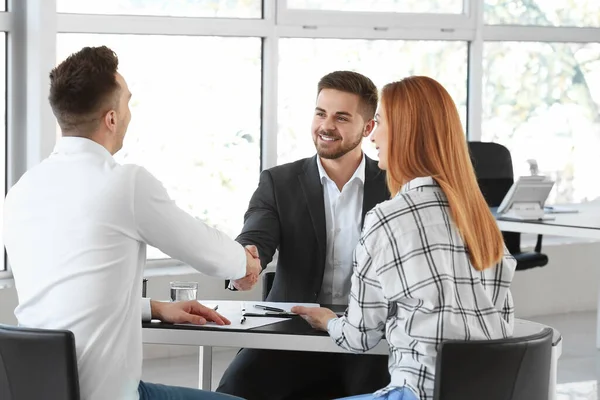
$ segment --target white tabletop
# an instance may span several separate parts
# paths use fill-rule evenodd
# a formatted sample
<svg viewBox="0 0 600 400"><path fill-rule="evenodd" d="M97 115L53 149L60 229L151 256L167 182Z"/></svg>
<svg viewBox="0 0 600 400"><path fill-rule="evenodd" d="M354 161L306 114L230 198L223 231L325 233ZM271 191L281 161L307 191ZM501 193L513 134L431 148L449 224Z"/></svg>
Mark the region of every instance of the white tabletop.
<svg viewBox="0 0 600 400"><path fill-rule="evenodd" d="M301 335L245 331L225 331L207 330L200 327L196 329L181 329L151 328L146 324L143 330L143 343L220 347L231 347L280 350L311 351L316 352L345 353L346 351L337 346L329 336ZM514 337L521 337L538 333L547 326L530 321L515 319ZM367 353L388 355L388 343L382 340L375 348ZM560 343L560 333L555 330L554 345Z"/></svg>
<svg viewBox="0 0 600 400"><path fill-rule="evenodd" d="M579 211L577 213L553 214L549 214L554 218L553 220L531 221L517 221L497 219L498 226L503 231L551 235L575 237L594 239L600 239L600 201L594 201L594 202L565 206Z"/></svg>

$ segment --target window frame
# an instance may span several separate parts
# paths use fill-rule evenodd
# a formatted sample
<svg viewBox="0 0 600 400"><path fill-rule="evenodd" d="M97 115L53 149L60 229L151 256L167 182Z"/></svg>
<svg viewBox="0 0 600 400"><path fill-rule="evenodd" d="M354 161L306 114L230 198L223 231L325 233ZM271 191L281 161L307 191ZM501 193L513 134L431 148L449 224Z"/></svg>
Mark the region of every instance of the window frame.
<svg viewBox="0 0 600 400"><path fill-rule="evenodd" d="M0 11L0 32L5 32L5 83L5 104L6 108L3 112L5 113L4 138L5 142L5 155L4 164L5 170L4 183L4 193L6 193L11 184L9 177L11 173L10 168L11 164L9 158L10 150L9 146L11 142L10 138L15 136L13 135L12 113L17 112L14 105L8 103L8 99L19 101L19 99L13 99L13 94L18 95L13 85L10 61L14 58L9 56L13 51L14 46L12 42L13 38L14 15L11 11L10 5L5 3L5 11ZM6 278L12 276L5 251L3 251L3 269L0 269L0 279ZM3 236L0 231L0 238ZM1 206L0 210L4 210Z"/></svg>
<svg viewBox="0 0 600 400"><path fill-rule="evenodd" d="M462 29L473 30L476 22L475 15L476 11L475 2L468 0L463 0L463 13L410 13L388 12L369 12L322 10L298 9L288 8L288 0L280 0L277 12L277 21L278 25L303 26L324 26L337 27L366 28L378 30L384 30L392 28L425 28L441 30Z"/></svg>

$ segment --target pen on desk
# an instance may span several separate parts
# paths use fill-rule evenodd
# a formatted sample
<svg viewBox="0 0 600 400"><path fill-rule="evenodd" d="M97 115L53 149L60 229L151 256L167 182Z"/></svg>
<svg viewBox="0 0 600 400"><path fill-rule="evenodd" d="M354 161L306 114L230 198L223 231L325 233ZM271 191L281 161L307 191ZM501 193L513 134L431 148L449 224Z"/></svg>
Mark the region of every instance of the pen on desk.
<svg viewBox="0 0 600 400"><path fill-rule="evenodd" d="M285 310L278 308L261 305L255 304L254 307L257 308L268 311L277 312L285 312Z"/></svg>
<svg viewBox="0 0 600 400"><path fill-rule="evenodd" d="M246 317L244 316L242 316L240 320L240 324L242 324L246 321Z"/></svg>

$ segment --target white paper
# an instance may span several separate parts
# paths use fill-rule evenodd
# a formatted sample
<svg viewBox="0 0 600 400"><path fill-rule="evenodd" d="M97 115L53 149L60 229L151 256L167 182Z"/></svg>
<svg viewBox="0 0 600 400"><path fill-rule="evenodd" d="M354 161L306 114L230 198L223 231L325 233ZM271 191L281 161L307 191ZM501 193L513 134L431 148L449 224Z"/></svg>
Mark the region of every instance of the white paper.
<svg viewBox="0 0 600 400"><path fill-rule="evenodd" d="M277 317L273 318L267 317L246 317L242 324L242 307L245 307L247 312L251 310L254 313L264 313L265 311L254 307L254 304L259 304L267 306L279 308L289 312L292 307L298 305L310 307L319 307L319 304L309 303L284 303L236 301L224 300L199 300L200 303L208 307L213 308L217 306L217 312L230 320L231 324L222 326L212 322L207 322L204 326L213 328L246 330L285 321L291 318L285 318ZM179 325L190 325L188 324L176 324Z"/></svg>

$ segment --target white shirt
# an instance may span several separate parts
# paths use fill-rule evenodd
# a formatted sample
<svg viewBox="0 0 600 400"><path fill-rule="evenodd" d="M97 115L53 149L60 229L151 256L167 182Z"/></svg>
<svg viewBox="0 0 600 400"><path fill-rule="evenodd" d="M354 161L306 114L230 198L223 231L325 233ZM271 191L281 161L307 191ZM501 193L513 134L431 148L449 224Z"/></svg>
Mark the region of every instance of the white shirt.
<svg viewBox="0 0 600 400"><path fill-rule="evenodd" d="M19 325L38 328L71 330L75 337L82 400L137 399L142 362L141 291L147 243L211 276L238 279L246 274L246 258L244 248L219 231L209 227L177 207L160 182L141 166L119 165L103 146L84 138L62 137L50 157L26 173L7 195L4 208L4 240L14 276L19 302L15 312Z"/></svg>
<svg viewBox="0 0 600 400"><path fill-rule="evenodd" d="M352 257L353 251L360 237L365 174L365 157L363 153L362 160L353 175L340 191L335 183L327 174L321 162L320 157L316 157L321 181L323 188L326 223L326 253L325 268L321 290L318 300L319 304L340 304L347 305L350 291L352 270Z"/></svg>
<svg viewBox="0 0 600 400"><path fill-rule="evenodd" d="M446 196L432 177L413 179L392 199L378 205L366 215L363 232L355 252L354 264L355 272L352 278L352 293L346 316L328 322L328 331L338 345L351 351L362 352L371 349L385 336L390 350L389 368L391 379L389 386L375 394L381 395L397 387L407 386L422 400L433 399L437 350L440 343L446 340L490 340L510 337L513 333L514 307L509 287L514 275L516 262L507 250L498 264L479 272L471 265L467 249L452 218Z"/></svg>

